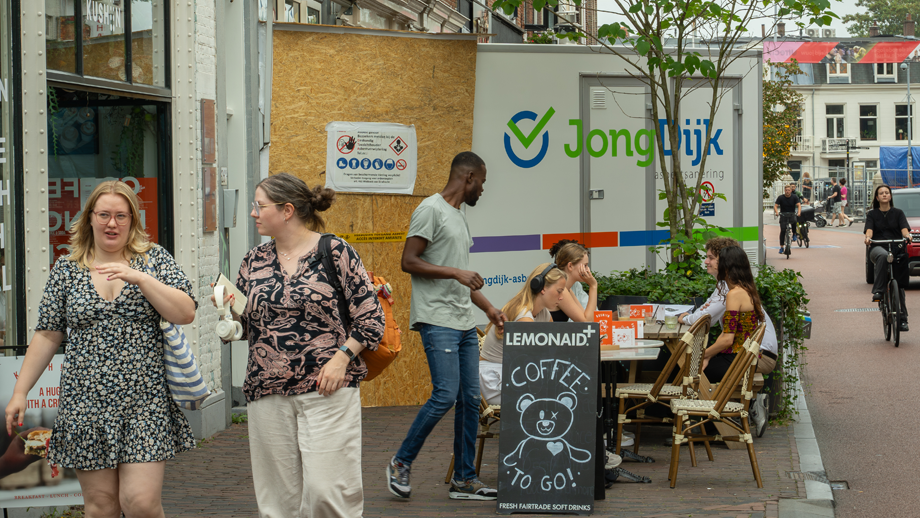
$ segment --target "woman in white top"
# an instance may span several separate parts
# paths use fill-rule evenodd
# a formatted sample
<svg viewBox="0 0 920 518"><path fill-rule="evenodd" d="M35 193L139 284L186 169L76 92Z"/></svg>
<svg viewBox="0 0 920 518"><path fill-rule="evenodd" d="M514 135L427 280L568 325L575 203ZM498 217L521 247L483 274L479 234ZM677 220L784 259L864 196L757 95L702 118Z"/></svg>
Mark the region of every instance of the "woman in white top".
<svg viewBox="0 0 920 518"><path fill-rule="evenodd" d="M588 265L589 258L587 249L576 241L562 240L553 245L549 252L558 268L562 270L567 275L565 296L558 309L553 315L553 321L593 322L597 301L598 285ZM580 282L588 283L589 291L586 295Z"/></svg>
<svg viewBox="0 0 920 518"><path fill-rule="evenodd" d="M514 317L515 322L552 322L550 311L556 310L563 299L566 291L566 274L551 263L544 263L537 267L529 277L525 285L502 309L505 315ZM480 358L480 378L481 394L489 404L496 405L501 404L501 367L503 350L502 343L502 332L490 323L487 327ZM532 281L539 275L543 275L542 288L536 291L532 290Z"/></svg>

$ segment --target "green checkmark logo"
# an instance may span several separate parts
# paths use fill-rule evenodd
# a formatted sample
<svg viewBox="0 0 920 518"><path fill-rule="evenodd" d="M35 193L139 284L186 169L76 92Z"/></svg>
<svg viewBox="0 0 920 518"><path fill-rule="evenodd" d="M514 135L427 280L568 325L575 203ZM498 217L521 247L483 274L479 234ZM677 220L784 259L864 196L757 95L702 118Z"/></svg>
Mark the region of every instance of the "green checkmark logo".
<svg viewBox="0 0 920 518"><path fill-rule="evenodd" d="M537 123L533 130L526 137L524 134L513 120L509 120L507 124L509 128L512 132L524 146L526 150L535 141L537 137L555 113L554 109L551 107Z"/></svg>

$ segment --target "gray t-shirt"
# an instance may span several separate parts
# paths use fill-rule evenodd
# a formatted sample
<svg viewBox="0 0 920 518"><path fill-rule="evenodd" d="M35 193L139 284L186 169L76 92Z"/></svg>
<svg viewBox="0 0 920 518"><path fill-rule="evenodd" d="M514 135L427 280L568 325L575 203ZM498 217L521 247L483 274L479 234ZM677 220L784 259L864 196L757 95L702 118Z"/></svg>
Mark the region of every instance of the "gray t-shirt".
<svg viewBox="0 0 920 518"><path fill-rule="evenodd" d="M430 264L469 270L469 250L473 244L465 213L447 203L440 194L434 194L423 201L415 210L412 216L407 237L421 237L429 242L420 258ZM463 331L473 329L475 325L469 288L452 279L433 279L412 275L412 289L410 319L410 328L418 331L418 324L428 324Z"/></svg>

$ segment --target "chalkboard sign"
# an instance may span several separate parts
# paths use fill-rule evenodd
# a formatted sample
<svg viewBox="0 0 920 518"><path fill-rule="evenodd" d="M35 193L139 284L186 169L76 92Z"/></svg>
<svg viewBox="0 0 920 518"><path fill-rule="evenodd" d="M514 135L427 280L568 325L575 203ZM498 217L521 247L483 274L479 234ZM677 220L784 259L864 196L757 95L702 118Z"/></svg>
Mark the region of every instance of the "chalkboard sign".
<svg viewBox="0 0 920 518"><path fill-rule="evenodd" d="M595 470L597 451L596 422L599 350L599 325L595 323L541 323L507 322L504 327L503 343L502 412L500 443L497 510L500 514L523 513L546 513L589 514L593 511Z"/></svg>

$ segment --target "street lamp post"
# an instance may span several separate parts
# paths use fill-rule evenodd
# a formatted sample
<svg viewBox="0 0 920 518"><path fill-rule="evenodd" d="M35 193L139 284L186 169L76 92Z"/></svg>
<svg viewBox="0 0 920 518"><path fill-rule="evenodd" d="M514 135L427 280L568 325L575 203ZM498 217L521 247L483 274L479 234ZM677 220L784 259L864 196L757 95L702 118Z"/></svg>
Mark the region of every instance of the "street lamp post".
<svg viewBox="0 0 920 518"><path fill-rule="evenodd" d="M912 129L912 108L910 90L910 67L908 63L902 63L900 66L901 69L906 71L907 85L907 119L908 123L907 138L908 142L907 145L908 149L907 156L907 177L908 187L912 187L912 155L911 151Z"/></svg>

